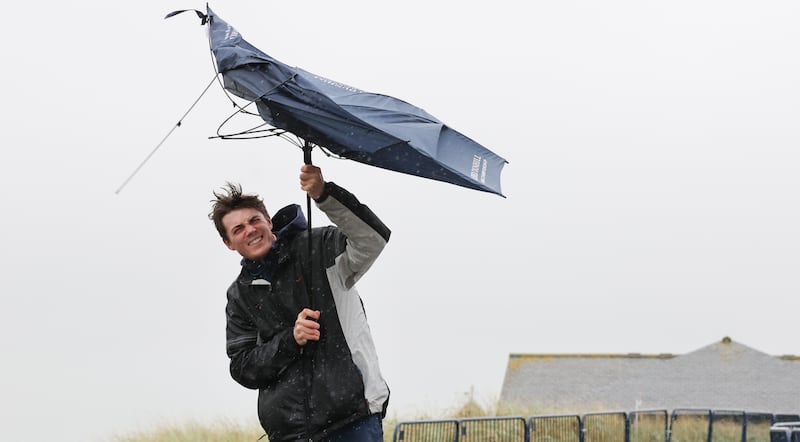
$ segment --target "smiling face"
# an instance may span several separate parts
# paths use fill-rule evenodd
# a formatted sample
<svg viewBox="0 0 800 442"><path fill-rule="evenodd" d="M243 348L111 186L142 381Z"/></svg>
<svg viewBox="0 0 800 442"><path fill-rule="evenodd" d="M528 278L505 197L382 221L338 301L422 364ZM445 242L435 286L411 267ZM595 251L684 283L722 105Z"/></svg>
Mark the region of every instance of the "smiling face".
<svg viewBox="0 0 800 442"><path fill-rule="evenodd" d="M221 220L228 238L222 240L228 248L236 251L243 257L252 260L263 258L270 250L275 238L272 232L272 222L262 213L255 209L249 208L244 208L230 211Z"/></svg>

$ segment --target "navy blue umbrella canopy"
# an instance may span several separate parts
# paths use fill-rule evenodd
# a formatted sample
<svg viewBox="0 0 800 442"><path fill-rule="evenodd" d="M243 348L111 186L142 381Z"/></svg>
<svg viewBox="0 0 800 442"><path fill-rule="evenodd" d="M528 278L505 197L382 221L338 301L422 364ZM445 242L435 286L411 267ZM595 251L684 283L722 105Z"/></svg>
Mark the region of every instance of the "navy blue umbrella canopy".
<svg viewBox="0 0 800 442"><path fill-rule="evenodd" d="M506 160L464 135L452 129L425 111L402 100L385 95L366 92L283 63L269 56L249 43L231 26L208 8L204 22L209 24L210 45L225 88L233 94L256 105L261 118L271 126L287 131L308 142L323 147L338 156L374 166L501 195L500 176Z"/></svg>

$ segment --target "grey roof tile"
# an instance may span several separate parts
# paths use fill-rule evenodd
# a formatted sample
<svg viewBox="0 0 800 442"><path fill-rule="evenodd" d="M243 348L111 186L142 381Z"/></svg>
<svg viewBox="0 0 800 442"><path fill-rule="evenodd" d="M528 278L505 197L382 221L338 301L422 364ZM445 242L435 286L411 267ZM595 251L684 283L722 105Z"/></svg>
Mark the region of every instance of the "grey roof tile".
<svg viewBox="0 0 800 442"><path fill-rule="evenodd" d="M725 338L721 341L684 355L598 354L577 355L557 354L510 354L500 398L501 402L518 407L536 408L576 413L613 410L697 408L800 413L800 358L771 356Z"/></svg>

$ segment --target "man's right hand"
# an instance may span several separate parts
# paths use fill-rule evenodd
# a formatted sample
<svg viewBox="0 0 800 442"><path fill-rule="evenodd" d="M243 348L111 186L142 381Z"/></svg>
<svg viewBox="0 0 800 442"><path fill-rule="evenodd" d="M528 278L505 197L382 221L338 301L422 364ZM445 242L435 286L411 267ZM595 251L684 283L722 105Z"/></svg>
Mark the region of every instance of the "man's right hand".
<svg viewBox="0 0 800 442"><path fill-rule="evenodd" d="M298 345L305 346L310 341L318 341L320 338L320 325L318 322L320 315L320 311L305 308L298 314L293 333L294 338Z"/></svg>

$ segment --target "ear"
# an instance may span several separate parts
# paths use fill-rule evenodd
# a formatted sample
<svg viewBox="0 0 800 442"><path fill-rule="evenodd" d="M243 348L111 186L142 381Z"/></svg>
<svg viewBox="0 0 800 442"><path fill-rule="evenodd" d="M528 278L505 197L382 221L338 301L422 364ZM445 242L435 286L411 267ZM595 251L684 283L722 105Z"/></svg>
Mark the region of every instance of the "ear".
<svg viewBox="0 0 800 442"><path fill-rule="evenodd" d="M232 246L231 242L229 240L225 239L223 239L223 243L231 250L235 250Z"/></svg>

